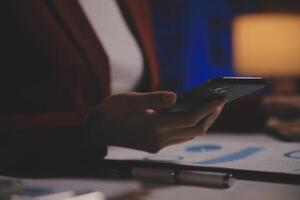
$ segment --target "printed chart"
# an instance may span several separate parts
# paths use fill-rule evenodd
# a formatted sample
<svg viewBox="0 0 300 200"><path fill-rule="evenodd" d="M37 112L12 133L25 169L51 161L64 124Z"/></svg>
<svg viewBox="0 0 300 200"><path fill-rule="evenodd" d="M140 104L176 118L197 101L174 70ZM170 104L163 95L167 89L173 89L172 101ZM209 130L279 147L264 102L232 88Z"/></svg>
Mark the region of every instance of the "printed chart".
<svg viewBox="0 0 300 200"><path fill-rule="evenodd" d="M300 143L290 143L286 144L282 143L269 143L265 144L263 143L257 144L258 143L218 142L212 142L195 140L181 144L168 147L155 154L151 154L140 151L132 150L131 149L117 148L113 151L110 152L106 158L111 159L126 160L140 160L160 162L166 162L186 165L201 166L218 167L247 170L273 172L277 172L291 174L300 174Z"/></svg>

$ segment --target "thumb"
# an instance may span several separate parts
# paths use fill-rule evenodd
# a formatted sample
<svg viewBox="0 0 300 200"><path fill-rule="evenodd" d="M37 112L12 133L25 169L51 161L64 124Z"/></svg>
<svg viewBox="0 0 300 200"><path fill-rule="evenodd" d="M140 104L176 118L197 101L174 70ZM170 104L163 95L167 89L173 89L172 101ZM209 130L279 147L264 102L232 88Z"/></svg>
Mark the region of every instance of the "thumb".
<svg viewBox="0 0 300 200"><path fill-rule="evenodd" d="M176 95L174 92L166 91L156 91L158 92L138 93L128 93L127 100L127 107L131 112L134 111L142 111L146 109L154 109L154 110L166 108L172 105L176 102Z"/></svg>

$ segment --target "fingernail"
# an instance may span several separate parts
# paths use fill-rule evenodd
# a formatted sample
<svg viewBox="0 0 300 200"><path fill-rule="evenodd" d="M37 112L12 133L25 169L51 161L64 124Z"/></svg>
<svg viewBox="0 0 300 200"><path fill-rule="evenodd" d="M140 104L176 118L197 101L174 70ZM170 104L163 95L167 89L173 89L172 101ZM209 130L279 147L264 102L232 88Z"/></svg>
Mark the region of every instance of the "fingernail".
<svg viewBox="0 0 300 200"><path fill-rule="evenodd" d="M167 93L166 92L163 96L163 101L166 105L167 104L175 103L177 97L175 93L171 92Z"/></svg>

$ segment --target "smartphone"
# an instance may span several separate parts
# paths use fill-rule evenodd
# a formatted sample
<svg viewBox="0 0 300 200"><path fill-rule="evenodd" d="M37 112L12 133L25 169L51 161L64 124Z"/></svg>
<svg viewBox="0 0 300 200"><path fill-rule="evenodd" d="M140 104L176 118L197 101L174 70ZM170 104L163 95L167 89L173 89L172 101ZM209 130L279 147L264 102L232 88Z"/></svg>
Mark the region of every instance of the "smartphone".
<svg viewBox="0 0 300 200"><path fill-rule="evenodd" d="M191 109L196 106L207 103L220 98L225 98L226 102L230 102L266 87L267 81L260 77L220 77L215 79L207 81L207 82L178 97L176 103L167 110L171 112L185 111Z"/></svg>

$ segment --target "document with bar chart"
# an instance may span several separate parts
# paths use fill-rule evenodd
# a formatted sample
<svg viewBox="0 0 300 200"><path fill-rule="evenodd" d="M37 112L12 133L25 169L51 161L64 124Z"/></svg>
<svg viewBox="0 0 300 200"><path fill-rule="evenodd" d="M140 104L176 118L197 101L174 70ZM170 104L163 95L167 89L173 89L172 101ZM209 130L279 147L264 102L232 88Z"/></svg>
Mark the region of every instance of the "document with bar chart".
<svg viewBox="0 0 300 200"><path fill-rule="evenodd" d="M215 167L245 170L249 170L267 172L274 172L300 175L300 143L251 143L245 142L241 143L237 142L227 142L203 141L199 139L181 144L168 147L156 154L152 154L134 150L122 148L114 148L110 150L106 158L108 159L127 160L139 160L172 163L193 166Z"/></svg>

